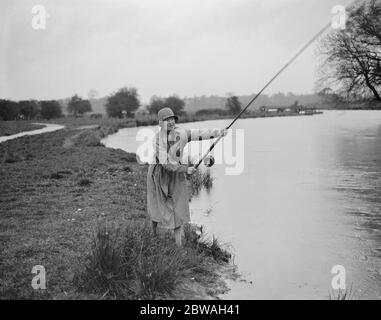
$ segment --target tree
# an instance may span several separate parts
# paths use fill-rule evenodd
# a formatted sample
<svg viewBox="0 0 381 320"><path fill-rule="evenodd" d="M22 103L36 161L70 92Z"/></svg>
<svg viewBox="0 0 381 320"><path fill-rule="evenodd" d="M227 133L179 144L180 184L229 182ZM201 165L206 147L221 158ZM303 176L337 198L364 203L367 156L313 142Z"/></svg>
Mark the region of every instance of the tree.
<svg viewBox="0 0 381 320"><path fill-rule="evenodd" d="M89 100L87 100L83 99L76 94L69 101L67 109L69 113L74 115L76 118L78 115L82 115L86 112L91 112L92 108Z"/></svg>
<svg viewBox="0 0 381 320"><path fill-rule="evenodd" d="M5 120L3 121L14 120L18 117L17 116L19 111L19 107L17 103L13 101L4 99L1 99L0 102L0 119Z"/></svg>
<svg viewBox="0 0 381 320"><path fill-rule="evenodd" d="M151 99L151 101L147 108L150 114L157 114L159 110L165 107L167 107L171 108L175 115L180 116L185 114L184 108L185 104L184 100L175 95L173 95L166 98L162 98L154 96Z"/></svg>
<svg viewBox="0 0 381 320"><path fill-rule="evenodd" d="M341 98L338 94L334 93L332 89L330 88L325 88L318 92L318 96L322 99L323 102L330 105L340 103L342 99Z"/></svg>
<svg viewBox="0 0 381 320"><path fill-rule="evenodd" d="M381 83L381 0L371 0L369 1L362 1L357 5L352 6L349 10L349 19L344 30L336 30L327 35L321 42L319 51L324 58L322 65L319 82L324 86L330 85L334 87L339 94L368 96L366 95L372 94L377 101L381 101L380 93Z"/></svg>
<svg viewBox="0 0 381 320"><path fill-rule="evenodd" d="M22 100L24 101L19 101L18 105L19 107L19 115L22 115L24 119L30 120L35 118L39 112L40 111L39 108L38 102L34 100Z"/></svg>
<svg viewBox="0 0 381 320"><path fill-rule="evenodd" d="M185 102L177 96L175 95L168 97L165 99L165 103L164 106L167 107L171 108L175 115L180 116L185 114L185 111L183 110L185 105Z"/></svg>
<svg viewBox="0 0 381 320"><path fill-rule="evenodd" d="M239 113L240 112L242 107L240 102L237 96L230 96L232 97L228 97L226 101L226 106L229 112L234 115Z"/></svg>
<svg viewBox="0 0 381 320"><path fill-rule="evenodd" d="M297 108L299 105L299 101L297 100L296 99L292 105L292 107Z"/></svg>
<svg viewBox="0 0 381 320"><path fill-rule="evenodd" d="M148 110L150 114L152 114L156 115L160 109L164 107L165 105L165 99L164 99L157 97L153 96L155 97L152 97L149 105L147 106L147 110Z"/></svg>
<svg viewBox="0 0 381 320"><path fill-rule="evenodd" d="M48 100L46 101L40 101L39 103L41 108L40 113L42 118L47 119L57 118L62 117L62 111L61 106L58 101L54 100Z"/></svg>
<svg viewBox="0 0 381 320"><path fill-rule="evenodd" d="M108 116L122 118L123 116L122 111L126 111L128 117L132 117L132 113L139 108L140 102L138 96L137 89L133 88L123 87L113 94L108 97L106 104L106 111Z"/></svg>

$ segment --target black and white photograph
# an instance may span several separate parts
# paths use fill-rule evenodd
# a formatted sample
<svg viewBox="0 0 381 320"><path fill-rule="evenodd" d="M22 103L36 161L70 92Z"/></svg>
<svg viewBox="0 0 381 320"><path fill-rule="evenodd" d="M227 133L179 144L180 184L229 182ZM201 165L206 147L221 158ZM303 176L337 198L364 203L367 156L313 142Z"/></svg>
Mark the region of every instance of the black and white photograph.
<svg viewBox="0 0 381 320"><path fill-rule="evenodd" d="M171 318L189 315L240 316L240 302L259 300L381 300L381 0L30 0L0 0L0 300L126 300L136 302L135 314L145 318Z"/></svg>

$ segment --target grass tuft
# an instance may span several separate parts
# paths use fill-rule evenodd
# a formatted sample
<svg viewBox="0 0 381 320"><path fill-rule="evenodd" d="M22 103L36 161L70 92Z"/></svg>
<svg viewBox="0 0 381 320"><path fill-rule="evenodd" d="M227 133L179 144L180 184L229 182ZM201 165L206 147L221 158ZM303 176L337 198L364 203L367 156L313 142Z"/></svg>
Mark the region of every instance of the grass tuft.
<svg viewBox="0 0 381 320"><path fill-rule="evenodd" d="M186 245L191 247L200 253L206 256L213 258L216 262L221 263L225 263L229 262L232 256L227 250L223 248L218 239L213 236L210 240L207 236L203 231L202 227L198 227L190 224L185 226L184 231L184 236Z"/></svg>
<svg viewBox="0 0 381 320"><path fill-rule="evenodd" d="M329 300L354 300L354 295L353 291L352 286L350 288L341 290L342 289L337 290L337 292L334 291L329 294Z"/></svg>
<svg viewBox="0 0 381 320"><path fill-rule="evenodd" d="M125 294L126 290L128 290L121 280L123 279L123 274L121 274L121 269L122 263L120 253L120 247L118 242L120 233L119 229L115 227L110 228L105 224L98 224L96 232L92 241L91 253L87 256L87 261L85 265L85 276L81 275L79 277L79 285L83 287L85 291L102 293L106 293L105 295L117 296Z"/></svg>
<svg viewBox="0 0 381 320"><path fill-rule="evenodd" d="M202 171L202 170L198 168L193 174L189 176L190 188L190 197L192 197L196 195L198 195L202 188L209 190L213 185L214 178L211 176L210 171L209 169L205 171Z"/></svg>
<svg viewBox="0 0 381 320"><path fill-rule="evenodd" d="M94 237L91 251L88 257L84 272L78 278L80 287L88 292L101 294L105 297L135 299L153 299L162 297L171 293L180 279L185 275L192 273L206 274L210 273L206 263L207 258L212 258L218 262L225 261L229 254L221 248L214 238L213 242L201 241L195 227L189 226L185 227L185 246L180 248L176 246L171 234L167 232L163 235L155 237L151 231L150 225L146 222L131 222L123 228L107 225L104 221L99 224Z"/></svg>

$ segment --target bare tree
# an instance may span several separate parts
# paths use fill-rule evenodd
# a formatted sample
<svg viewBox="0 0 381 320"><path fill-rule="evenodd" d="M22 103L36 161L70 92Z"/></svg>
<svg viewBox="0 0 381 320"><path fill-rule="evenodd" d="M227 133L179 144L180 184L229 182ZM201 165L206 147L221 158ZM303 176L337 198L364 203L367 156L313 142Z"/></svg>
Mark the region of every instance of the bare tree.
<svg viewBox="0 0 381 320"><path fill-rule="evenodd" d="M320 43L319 53L324 56L319 81L324 86L329 85L341 94L367 96L370 92L376 100L381 101L380 93L381 87L381 0L371 0L369 1L363 1L349 9L349 19L344 30L335 30L328 34Z"/></svg>

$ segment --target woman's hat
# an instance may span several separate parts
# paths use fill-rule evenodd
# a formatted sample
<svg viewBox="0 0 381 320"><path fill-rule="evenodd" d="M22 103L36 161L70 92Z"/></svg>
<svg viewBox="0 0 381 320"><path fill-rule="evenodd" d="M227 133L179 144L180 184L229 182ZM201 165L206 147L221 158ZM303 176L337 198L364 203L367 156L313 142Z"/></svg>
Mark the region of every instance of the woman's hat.
<svg viewBox="0 0 381 320"><path fill-rule="evenodd" d="M170 117L174 117L177 121L178 119L178 118L173 112L170 108L166 107L161 109L160 109L158 113L158 119L159 121L163 121Z"/></svg>

